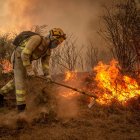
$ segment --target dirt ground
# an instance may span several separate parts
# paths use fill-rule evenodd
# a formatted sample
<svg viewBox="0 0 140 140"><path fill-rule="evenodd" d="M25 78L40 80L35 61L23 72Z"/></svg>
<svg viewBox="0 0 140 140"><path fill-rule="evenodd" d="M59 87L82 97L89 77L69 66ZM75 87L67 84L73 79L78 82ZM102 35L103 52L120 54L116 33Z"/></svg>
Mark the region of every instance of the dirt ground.
<svg viewBox="0 0 140 140"><path fill-rule="evenodd" d="M88 107L87 97L83 96L77 96L73 98L69 99L60 96L61 92L60 91L58 95L59 87L52 85L47 85L44 81L37 79L31 79L27 82L29 87L27 87L28 91L27 106L28 107L26 112L21 114L17 114L16 110L16 106L14 92L9 93L6 97L6 103L5 108L0 108L0 140L140 140L140 110L134 110L123 107L118 107L114 105L109 107L99 106L101 105L95 104L90 110ZM1 80L0 86L4 85L8 81L6 80Z"/></svg>

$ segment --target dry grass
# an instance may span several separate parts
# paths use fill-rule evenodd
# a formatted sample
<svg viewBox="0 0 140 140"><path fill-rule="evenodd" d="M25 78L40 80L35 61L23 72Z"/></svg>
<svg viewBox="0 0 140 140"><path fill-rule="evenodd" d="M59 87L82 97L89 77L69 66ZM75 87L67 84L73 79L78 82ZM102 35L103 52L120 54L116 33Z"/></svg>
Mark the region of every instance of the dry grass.
<svg viewBox="0 0 140 140"><path fill-rule="evenodd" d="M71 110L69 104L70 104L69 100L65 100L64 106L69 108L64 110L64 115L66 112L67 116L59 116L59 108L60 110L58 99L58 89L56 86L48 85L43 81L39 81L36 79L32 79L27 82L31 83L28 88L28 93L29 93L27 102L28 106L28 110L24 114L20 115L20 116L16 114L15 107L10 108L10 104L5 108L0 110L0 139L5 140L28 140L32 139L37 140L46 140L44 139L51 140L91 140L140 140L140 128L139 130L140 122L140 111L132 109L120 107L115 105L108 107L101 106L96 104L90 109L87 108L88 102L86 102L84 95L75 100L78 107L76 111L77 111L75 115L71 115L70 111L75 111L74 108ZM43 87L45 89L42 91ZM61 114L63 111L61 109Z"/></svg>

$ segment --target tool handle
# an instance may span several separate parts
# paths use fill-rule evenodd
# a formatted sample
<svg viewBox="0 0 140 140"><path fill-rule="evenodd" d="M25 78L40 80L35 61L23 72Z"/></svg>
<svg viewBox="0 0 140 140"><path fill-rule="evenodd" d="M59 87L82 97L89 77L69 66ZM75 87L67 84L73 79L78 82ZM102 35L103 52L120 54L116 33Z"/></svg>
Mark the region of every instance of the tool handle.
<svg viewBox="0 0 140 140"><path fill-rule="evenodd" d="M63 87L71 89L82 94L92 97L96 99L97 97L98 96L91 94L93 93L89 93L85 91L83 91L80 89L75 88L64 84L60 83L57 82L52 80L51 83L61 86L63 86ZM38 78L45 80L47 80L47 78L39 76L35 76Z"/></svg>

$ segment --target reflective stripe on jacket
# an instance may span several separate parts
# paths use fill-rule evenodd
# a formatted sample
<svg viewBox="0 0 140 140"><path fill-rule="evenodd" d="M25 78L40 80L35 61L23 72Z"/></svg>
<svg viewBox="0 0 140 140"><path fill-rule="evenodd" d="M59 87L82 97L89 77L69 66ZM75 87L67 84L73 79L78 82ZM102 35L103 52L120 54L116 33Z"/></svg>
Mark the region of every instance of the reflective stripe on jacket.
<svg viewBox="0 0 140 140"><path fill-rule="evenodd" d="M35 35L33 36L28 39L24 41L23 42L19 47L20 47L22 51L21 52L21 58L23 62L23 64L26 68L26 66L30 66L31 65L31 61L36 60L40 58L42 59L42 61L43 71L45 75L48 74L49 70L49 62L51 53L51 49L48 48L49 42L49 41L44 38L42 38L38 35Z"/></svg>

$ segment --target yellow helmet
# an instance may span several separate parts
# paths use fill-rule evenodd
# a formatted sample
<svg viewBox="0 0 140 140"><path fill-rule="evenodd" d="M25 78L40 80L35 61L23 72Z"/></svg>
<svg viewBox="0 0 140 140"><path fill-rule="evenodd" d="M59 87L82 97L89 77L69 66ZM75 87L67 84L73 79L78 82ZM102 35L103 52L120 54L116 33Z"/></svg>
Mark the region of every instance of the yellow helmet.
<svg viewBox="0 0 140 140"><path fill-rule="evenodd" d="M58 28L54 28L49 31L49 36L51 40L57 40L60 42L58 43L62 43L66 38L66 35L63 31L62 29Z"/></svg>

